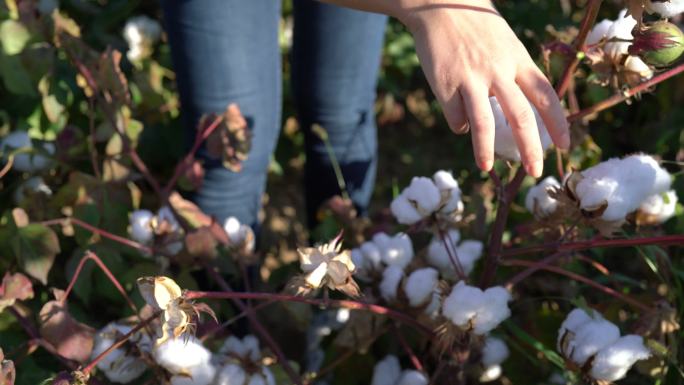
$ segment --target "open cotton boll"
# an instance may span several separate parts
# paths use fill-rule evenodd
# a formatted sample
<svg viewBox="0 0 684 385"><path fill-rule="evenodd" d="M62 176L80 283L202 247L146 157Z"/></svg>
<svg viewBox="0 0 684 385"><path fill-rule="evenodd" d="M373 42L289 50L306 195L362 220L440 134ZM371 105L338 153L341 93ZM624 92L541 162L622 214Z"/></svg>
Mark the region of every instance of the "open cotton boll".
<svg viewBox="0 0 684 385"><path fill-rule="evenodd" d="M475 240L465 240L458 244L460 237L458 230L450 229L445 235L445 239L452 242L452 252L462 267L464 274L468 275L473 269L476 262L481 256L483 250L483 246L482 242ZM440 236L435 235L428 246L427 261L433 266L437 267L446 278L452 278L456 277L456 270L444 242Z"/></svg>
<svg viewBox="0 0 684 385"><path fill-rule="evenodd" d="M226 219L223 227L232 245L244 245L244 250L250 252L254 250L255 244L255 239L253 231L251 227L245 224L243 224L235 217L230 216Z"/></svg>
<svg viewBox="0 0 684 385"><path fill-rule="evenodd" d="M439 207L441 200L441 195L439 190L432 179L424 177L413 177L410 185L403 190L400 195L393 200L390 206L392 213L400 223L409 225L417 222L423 218L429 216Z"/></svg>
<svg viewBox="0 0 684 385"><path fill-rule="evenodd" d="M398 266L394 265L389 265L383 272L383 276L379 288L382 296L385 300L390 301L394 300L396 298L399 285L404 276L404 272L402 268Z"/></svg>
<svg viewBox="0 0 684 385"><path fill-rule="evenodd" d="M190 337L180 336L181 337L168 339L153 350L153 356L156 362L173 374L180 374L186 372L192 367L204 364L210 361L211 357L211 352L203 346L201 342L194 337Z"/></svg>
<svg viewBox="0 0 684 385"><path fill-rule="evenodd" d="M403 269L412 261L414 254L411 238L406 233L398 233L394 236L390 236L385 233L381 232L374 235L372 239L380 252L381 261L386 265L395 265Z"/></svg>
<svg viewBox="0 0 684 385"><path fill-rule="evenodd" d="M643 343L643 337L636 335L627 335L620 338L610 345L600 350L593 359L590 373L593 379L613 382L623 378L634 363L639 360L647 359L652 354L649 350Z"/></svg>
<svg viewBox="0 0 684 385"><path fill-rule="evenodd" d="M473 327L473 332L478 335L484 335L496 327L504 320L510 316L510 310L507 303L511 300L510 294L501 286L491 287L484 291L476 287L466 285L463 281L459 281L453 288L450 294L444 301L441 314L450 319L452 323L462 328Z"/></svg>
<svg viewBox="0 0 684 385"><path fill-rule="evenodd" d="M481 361L484 366L487 367L500 364L508 358L510 352L506 344L502 339L495 337L487 337L482 351L482 356Z"/></svg>
<svg viewBox="0 0 684 385"><path fill-rule="evenodd" d="M529 212L533 213L536 217L544 218L549 216L555 212L558 206L558 201L549 195L549 189L555 187L560 188L561 185L555 177L549 176L528 190L525 200L525 206Z"/></svg>
<svg viewBox="0 0 684 385"><path fill-rule="evenodd" d="M590 322L593 318L603 318L596 312L594 310L592 315L589 314L584 310L580 308L575 308L568 314L563 322L560 327L557 339L557 348L560 352L562 350L561 343L565 336L567 332L572 333L572 335L576 335L579 328L586 323Z"/></svg>
<svg viewBox="0 0 684 385"><path fill-rule="evenodd" d="M500 378L503 371L501 366L499 365L493 365L486 367L484 371L481 375L479 379L480 382L489 382L494 381Z"/></svg>
<svg viewBox="0 0 684 385"><path fill-rule="evenodd" d="M432 298L432 294L436 288L438 283L438 271L431 267L427 267L416 270L409 275L404 286L404 291L409 301L410 306L415 307L425 304Z"/></svg>
<svg viewBox="0 0 684 385"><path fill-rule="evenodd" d="M51 160L47 157L38 153L18 152L14 154L12 166L15 170L22 172L33 172L40 171L46 168L51 164ZM4 160L7 161L9 153L21 149L27 151L34 148L33 144L29 135L26 131L14 131L3 138L0 144L0 151L3 155ZM55 147L53 143L46 142L41 145L43 151L51 155L55 153Z"/></svg>
<svg viewBox="0 0 684 385"><path fill-rule="evenodd" d="M442 197L443 206L440 211L447 213L450 213L456 211L463 211L464 207L463 203L461 199L462 193L457 181L454 178L451 172L440 170L433 175L433 181L439 190Z"/></svg>
<svg viewBox="0 0 684 385"><path fill-rule="evenodd" d="M588 35L587 34L586 45L590 46L594 45L598 43L603 39L607 38L608 33L614 22L613 20L604 19L600 22L594 25L594 26Z"/></svg>
<svg viewBox="0 0 684 385"><path fill-rule="evenodd" d="M206 362L199 365L191 367L186 374L177 374L170 379L171 385L209 385L214 383L216 368L210 362Z"/></svg>
<svg viewBox="0 0 684 385"><path fill-rule="evenodd" d="M482 242L477 240L463 240L458 246L456 251L458 259L460 262L465 274L468 275L473 269L475 264L482 254L484 249L484 246Z"/></svg>
<svg viewBox="0 0 684 385"><path fill-rule="evenodd" d="M371 385L396 385L401 375L401 367L398 358L393 355L389 355L375 365L372 378Z"/></svg>
<svg viewBox="0 0 684 385"><path fill-rule="evenodd" d="M520 153L515 140L512 128L509 124L503 110L495 96L489 98L495 121L495 153L503 159L511 161L520 161ZM551 145L551 139L545 126L537 110L530 104L535 116L536 123L538 128L543 150L545 150Z"/></svg>
<svg viewBox="0 0 684 385"><path fill-rule="evenodd" d="M401 375L396 385L427 385L429 381L427 377L422 373L416 370L404 370Z"/></svg>
<svg viewBox="0 0 684 385"><path fill-rule="evenodd" d="M605 347L617 341L620 337L620 332L618 327L614 324L604 319L593 319L578 328L574 338L570 341L568 353L572 354L571 358L576 363L581 366L592 356Z"/></svg>
<svg viewBox="0 0 684 385"><path fill-rule="evenodd" d="M627 54L629 47L631 44L631 40L633 40L632 31L637 24L637 22L631 15L627 15L627 10L622 10L615 21L608 30L606 37L608 39L614 39L629 40L627 41L612 41L607 43L603 46L603 50L611 57L617 60L622 56Z"/></svg>
<svg viewBox="0 0 684 385"><path fill-rule="evenodd" d="M162 206L157 213L157 218L158 222L166 222L170 225L171 229L169 229L173 232L177 231L181 227L177 220L172 210L167 206Z"/></svg>
<svg viewBox="0 0 684 385"><path fill-rule="evenodd" d="M155 42L161 37L161 27L158 22L144 15L140 15L129 19L125 25L123 31L123 38L127 41L129 48L127 54L128 60L135 61L141 59Z"/></svg>
<svg viewBox="0 0 684 385"><path fill-rule="evenodd" d="M647 0L645 3L645 8L647 12L651 13L655 13L659 14L662 18L670 18L684 12L684 0L677 0L659 1Z"/></svg>
<svg viewBox="0 0 684 385"><path fill-rule="evenodd" d="M657 161L651 156L642 154L636 154L621 159L613 158L592 167L581 172L581 178L574 188L574 193L580 202L580 208L587 210L595 210L603 205L608 204L600 218L607 221L616 221L625 219L626 215L634 211L651 195L665 192L670 189L671 181L669 173L659 165Z"/></svg>
<svg viewBox="0 0 684 385"><path fill-rule="evenodd" d="M223 346L219 349L219 353L233 355L241 358L242 359L247 359L256 362L261 358L261 352L259 348L259 340L253 335L247 335L240 339L234 336L231 336L225 340Z"/></svg>
<svg viewBox="0 0 684 385"><path fill-rule="evenodd" d="M216 377L215 384L218 385L244 385L247 378L247 375L245 371L241 366L237 364L230 363L223 366L220 370Z"/></svg>
<svg viewBox="0 0 684 385"><path fill-rule="evenodd" d="M154 237L154 233L152 227L152 219L154 218L154 214L148 210L137 210L132 212L129 219L131 228L130 233L132 238L136 241L140 243L146 244L152 241Z"/></svg>
<svg viewBox="0 0 684 385"><path fill-rule="evenodd" d="M640 212L652 218L652 221L656 223L663 223L673 217L675 213L678 198L674 189L662 194L654 194L650 196L643 202L639 208Z"/></svg>
<svg viewBox="0 0 684 385"><path fill-rule="evenodd" d="M130 382L139 377L146 370L147 366L144 361L137 357L128 354L124 348L119 348L114 350L105 356L97 363L97 367L104 372L105 376L112 382L125 384ZM133 328L115 323L111 323L99 331L95 338L91 358L92 359L98 356L113 345L119 337L129 332ZM134 335L136 341L144 338L138 335Z"/></svg>

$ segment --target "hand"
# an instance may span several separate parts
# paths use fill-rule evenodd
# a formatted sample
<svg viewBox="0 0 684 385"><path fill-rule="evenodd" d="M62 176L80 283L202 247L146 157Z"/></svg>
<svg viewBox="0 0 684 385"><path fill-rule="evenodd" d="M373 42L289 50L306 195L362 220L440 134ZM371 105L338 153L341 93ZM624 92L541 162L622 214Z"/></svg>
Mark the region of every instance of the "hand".
<svg viewBox="0 0 684 385"><path fill-rule="evenodd" d="M543 166L543 152L533 111L528 100L537 108L555 144L563 149L569 147L570 142L567 121L555 91L533 61L525 48L505 21L487 0L402 0L392 13L405 23L414 36L417 51L422 67L436 97L441 105L451 130L458 134L466 133L470 127L476 162L483 171L490 171L494 160L494 119L489 100L490 95L496 96L511 126L527 173L535 177L541 176Z"/></svg>

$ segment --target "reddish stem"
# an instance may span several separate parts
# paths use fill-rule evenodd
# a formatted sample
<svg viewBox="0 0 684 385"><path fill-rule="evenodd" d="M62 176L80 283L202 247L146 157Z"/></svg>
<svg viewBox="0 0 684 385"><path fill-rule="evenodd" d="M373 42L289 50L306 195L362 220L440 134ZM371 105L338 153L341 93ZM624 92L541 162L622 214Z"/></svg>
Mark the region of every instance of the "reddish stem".
<svg viewBox="0 0 684 385"><path fill-rule="evenodd" d="M573 251L605 247L629 247L647 245L675 245L679 247L684 247L684 235L680 234L678 235L669 235L653 237L646 237L627 239L597 239L585 241L565 243L560 244L556 243L551 243L527 247L505 250L501 253L505 257L509 257L526 254L551 250L566 251Z"/></svg>
<svg viewBox="0 0 684 385"><path fill-rule="evenodd" d="M537 271L549 265L553 262L567 254L566 252L557 252L541 260L537 261L529 261L534 263L528 268L522 271L510 279L508 281L505 286L509 291L514 286Z"/></svg>
<svg viewBox="0 0 684 385"><path fill-rule="evenodd" d="M615 290L593 281L590 279L557 266L550 266L546 265L539 268L558 274L564 275L572 279L586 284L601 291L606 294L610 295L644 311L651 311L652 309L648 306L634 299ZM535 267L539 262L515 259L505 259L502 263L506 265L515 266L522 266Z"/></svg>
<svg viewBox="0 0 684 385"><path fill-rule="evenodd" d="M456 252L454 243L449 234L440 228L439 231L439 235L447 252L449 259L453 266L455 271L461 280L466 279L467 277ZM453 254L451 249L452 245L454 247Z"/></svg>
<svg viewBox="0 0 684 385"><path fill-rule="evenodd" d="M684 72L684 63L681 64L662 73L642 83L619 94L617 94L592 106L570 115L567 118L569 122L576 121L586 116L605 110L623 102L624 101L637 94L648 89L657 84L672 77Z"/></svg>
<svg viewBox="0 0 684 385"><path fill-rule="evenodd" d="M421 372L424 372L424 367L417 356L413 351L400 331L397 325L393 325L392 329L398 340L400 344L409 357L411 362L415 369Z"/></svg>
<svg viewBox="0 0 684 385"><path fill-rule="evenodd" d="M43 225L48 226L59 224L69 221L73 224L88 230L101 236L122 244L149 254L153 254L153 249L147 246L123 237L111 233L91 225L77 218L71 217L64 218L61 218L38 222Z"/></svg>

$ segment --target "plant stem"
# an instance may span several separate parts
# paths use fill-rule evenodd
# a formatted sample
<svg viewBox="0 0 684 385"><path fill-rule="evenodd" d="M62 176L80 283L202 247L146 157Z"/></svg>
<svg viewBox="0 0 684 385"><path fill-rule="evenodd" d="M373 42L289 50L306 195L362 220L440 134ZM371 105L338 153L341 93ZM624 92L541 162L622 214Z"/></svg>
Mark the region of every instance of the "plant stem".
<svg viewBox="0 0 684 385"><path fill-rule="evenodd" d="M397 338L400 344L409 357L411 362L415 369L421 372L424 372L424 367L417 356L413 351L402 334L397 325L392 326L393 331Z"/></svg>
<svg viewBox="0 0 684 385"><path fill-rule="evenodd" d="M37 222L43 225L48 226L59 224L61 225L65 222L70 222L73 224L88 230L103 237L132 248L139 250L148 254L153 254L153 249L147 246L123 237L111 233L91 225L75 217L66 217L64 218L60 218L39 222Z"/></svg>
<svg viewBox="0 0 684 385"><path fill-rule="evenodd" d="M604 110L610 108L651 87L665 80L684 72L684 63L679 65L651 78L651 79L640 84L621 93L612 96L592 106L570 115L567 118L569 122L576 121L584 117Z"/></svg>
<svg viewBox="0 0 684 385"><path fill-rule="evenodd" d="M506 250L502 251L502 256L509 257L538 252L542 252L555 249L559 251L574 251L594 248L611 247L627 247L647 245L674 245L680 247L684 247L684 235L681 234L677 235L669 235L653 237L646 237L627 239L597 239L585 241L565 243L558 244L557 242L533 246Z"/></svg>
<svg viewBox="0 0 684 385"><path fill-rule="evenodd" d="M483 288L490 286L494 278L501 256L503 237L503 233L505 229L510 206L518 191L526 174L523 168L520 167L511 181L501 192L495 220L492 228L484 271L481 278L480 287Z"/></svg>

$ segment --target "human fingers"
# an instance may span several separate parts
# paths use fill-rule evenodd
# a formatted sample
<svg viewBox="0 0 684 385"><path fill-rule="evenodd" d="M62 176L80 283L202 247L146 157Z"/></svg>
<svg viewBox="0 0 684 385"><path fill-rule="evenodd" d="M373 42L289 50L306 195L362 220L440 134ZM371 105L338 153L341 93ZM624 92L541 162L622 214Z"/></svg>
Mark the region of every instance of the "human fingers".
<svg viewBox="0 0 684 385"><path fill-rule="evenodd" d="M489 100L489 91L485 84L472 81L460 88L460 92L471 130L471 135L476 162L479 168L485 171L489 171L492 167L494 160L494 138L495 124L493 112Z"/></svg>

